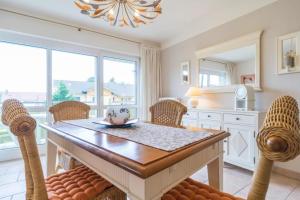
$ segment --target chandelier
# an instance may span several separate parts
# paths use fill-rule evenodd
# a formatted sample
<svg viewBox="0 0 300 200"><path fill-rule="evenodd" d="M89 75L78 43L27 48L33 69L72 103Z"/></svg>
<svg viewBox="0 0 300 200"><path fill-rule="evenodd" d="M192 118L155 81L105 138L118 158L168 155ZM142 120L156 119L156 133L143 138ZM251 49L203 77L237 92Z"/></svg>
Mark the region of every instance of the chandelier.
<svg viewBox="0 0 300 200"><path fill-rule="evenodd" d="M102 18L106 21L110 23L111 25L123 27L128 26L135 28L142 24L151 23L161 12L161 8L160 4L161 0L75 0L74 2L76 6L80 9L82 14L88 15L92 18Z"/></svg>

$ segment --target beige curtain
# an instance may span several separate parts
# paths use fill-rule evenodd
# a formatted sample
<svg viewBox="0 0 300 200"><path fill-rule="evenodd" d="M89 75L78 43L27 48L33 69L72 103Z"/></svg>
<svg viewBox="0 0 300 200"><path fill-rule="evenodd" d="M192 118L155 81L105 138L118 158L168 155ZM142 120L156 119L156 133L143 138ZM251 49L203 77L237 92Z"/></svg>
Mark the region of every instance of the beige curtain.
<svg viewBox="0 0 300 200"><path fill-rule="evenodd" d="M149 107L158 101L159 98L161 93L161 78L160 80L161 72L161 54L160 49L152 47L142 46L141 49L141 93L140 91L141 97L141 119L144 120L149 120L150 118Z"/></svg>

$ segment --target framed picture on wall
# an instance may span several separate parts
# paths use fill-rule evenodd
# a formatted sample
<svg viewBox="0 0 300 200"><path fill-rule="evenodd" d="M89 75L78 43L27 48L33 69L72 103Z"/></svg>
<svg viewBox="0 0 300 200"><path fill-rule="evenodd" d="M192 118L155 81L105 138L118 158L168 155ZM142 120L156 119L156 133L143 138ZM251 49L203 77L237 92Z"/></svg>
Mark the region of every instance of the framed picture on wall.
<svg viewBox="0 0 300 200"><path fill-rule="evenodd" d="M254 84L255 82L255 74L251 74L247 75L241 75L241 84Z"/></svg>
<svg viewBox="0 0 300 200"><path fill-rule="evenodd" d="M181 65L181 83L185 85L189 85L190 83L190 62L188 61L184 62L182 62Z"/></svg>
<svg viewBox="0 0 300 200"><path fill-rule="evenodd" d="M299 48L300 48L298 43L300 39L300 32L296 32L298 33L293 33L282 36L278 38L278 51L277 55L278 59L278 74L282 74L300 72L300 66L299 53L300 55Z"/></svg>

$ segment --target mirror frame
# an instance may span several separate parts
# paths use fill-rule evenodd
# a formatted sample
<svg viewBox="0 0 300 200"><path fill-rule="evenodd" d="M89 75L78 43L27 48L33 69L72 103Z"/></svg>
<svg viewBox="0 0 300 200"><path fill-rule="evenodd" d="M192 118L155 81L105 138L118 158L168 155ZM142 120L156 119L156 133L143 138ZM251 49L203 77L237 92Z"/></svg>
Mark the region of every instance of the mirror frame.
<svg viewBox="0 0 300 200"><path fill-rule="evenodd" d="M255 45L256 47L255 66L255 83L252 85L255 91L262 91L260 80L261 56L261 48L260 50L261 42L261 36L263 32L264 31L256 31L256 32L237 38L223 43L206 48L199 50L195 52L198 61L197 72L197 86L200 87L199 83L200 61L200 60L205 58L210 57L213 55L240 48L251 45ZM232 84L234 85L216 87L206 88L202 88L200 89L204 92L202 93L230 93L235 92L235 90L237 86L237 84Z"/></svg>

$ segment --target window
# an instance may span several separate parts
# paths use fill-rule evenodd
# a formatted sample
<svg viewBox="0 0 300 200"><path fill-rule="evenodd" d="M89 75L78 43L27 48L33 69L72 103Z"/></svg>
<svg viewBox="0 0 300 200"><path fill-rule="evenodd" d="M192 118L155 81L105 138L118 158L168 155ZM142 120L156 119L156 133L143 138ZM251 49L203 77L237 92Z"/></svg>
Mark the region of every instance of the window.
<svg viewBox="0 0 300 200"><path fill-rule="evenodd" d="M106 57L103 62L103 80L104 78L103 93L104 105L132 105L136 104L136 90L137 92L136 83L136 63L131 61L120 60Z"/></svg>
<svg viewBox="0 0 300 200"><path fill-rule="evenodd" d="M0 88L0 107L4 100L11 98L19 99L28 109L38 121L46 121L46 82L47 60L47 53L45 49L38 48L22 45L0 42L0 53L1 57L0 62L1 69ZM0 149L4 149L17 147L17 139L9 131L7 127L0 123ZM41 144L45 142L45 134L39 127L37 130L37 142Z"/></svg>
<svg viewBox="0 0 300 200"><path fill-rule="evenodd" d="M136 117L137 115L136 107L137 103L137 65L135 61L131 61L119 59L114 58L104 57L103 62L103 102L104 106L117 106L124 105L130 108L131 113L131 117Z"/></svg>
<svg viewBox="0 0 300 200"><path fill-rule="evenodd" d="M0 62L1 69L0 88L0 98L2 103L5 99L12 98L17 98L25 104L29 106L45 106L46 100L46 63L47 65L46 56L46 50L38 48L1 42L0 45L0 53L1 57Z"/></svg>
<svg viewBox="0 0 300 200"><path fill-rule="evenodd" d="M226 85L226 72L224 71L220 71L205 69L200 69L199 80L199 84L201 88L209 87L213 87L222 86Z"/></svg>
<svg viewBox="0 0 300 200"><path fill-rule="evenodd" d="M90 118L98 117L100 113L105 113L108 106L117 106L124 105L129 108L132 118L136 118L138 111L138 73L137 61L128 57L127 61L116 56L115 58L101 56L103 52L93 49L86 49L90 55L86 55L43 48L31 47L32 46L0 42L0 72L1 76L0 81L0 108L3 101L10 98L15 98L21 101L38 123L45 123L49 118L48 107L53 104L68 100L77 100L89 104L91 107ZM14 148L19 155L17 138L10 133L8 128L0 123L0 150ZM38 126L36 127L36 138L38 144L45 144L46 131ZM63 47L72 49L72 44L68 47ZM0 153L6 153L6 151L0 151Z"/></svg>
<svg viewBox="0 0 300 200"><path fill-rule="evenodd" d="M95 76L96 62L96 57L64 52L56 51L52 51L52 99L53 103L69 100L74 100L84 102L90 104L96 104L96 93L95 95L96 87L96 80Z"/></svg>
<svg viewBox="0 0 300 200"><path fill-rule="evenodd" d="M228 85L228 76L229 70L226 62L221 61L212 59L205 58L200 60L199 73L199 85L201 88L212 87L216 87Z"/></svg>

